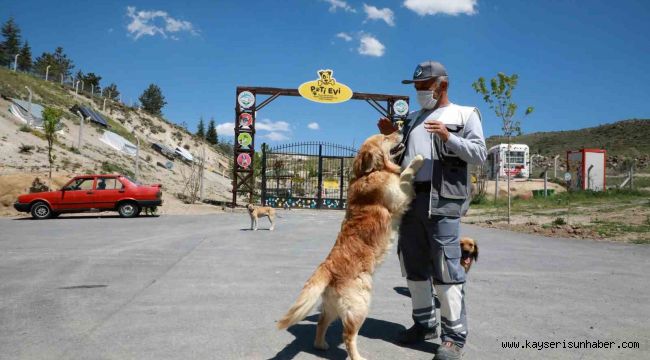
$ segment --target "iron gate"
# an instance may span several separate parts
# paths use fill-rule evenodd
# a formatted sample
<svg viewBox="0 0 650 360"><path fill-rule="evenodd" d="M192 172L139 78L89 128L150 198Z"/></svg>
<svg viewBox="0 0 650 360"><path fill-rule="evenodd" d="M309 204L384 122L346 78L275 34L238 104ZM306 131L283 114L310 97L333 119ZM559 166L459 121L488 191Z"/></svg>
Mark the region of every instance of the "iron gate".
<svg viewBox="0 0 650 360"><path fill-rule="evenodd" d="M351 175L352 163L357 151L352 148L328 143L312 142L284 144L270 149L265 143L262 147L262 203L266 206L286 208L335 209L345 209L347 204L347 189Z"/></svg>

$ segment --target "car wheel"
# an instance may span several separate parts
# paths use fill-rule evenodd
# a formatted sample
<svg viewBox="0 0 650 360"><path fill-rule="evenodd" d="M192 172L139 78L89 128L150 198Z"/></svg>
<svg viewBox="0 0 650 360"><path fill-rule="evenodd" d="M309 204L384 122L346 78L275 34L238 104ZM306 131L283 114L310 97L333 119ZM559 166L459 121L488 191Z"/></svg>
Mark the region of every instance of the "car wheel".
<svg viewBox="0 0 650 360"><path fill-rule="evenodd" d="M136 203L132 202L124 202L118 205L118 212L121 217L128 218L134 217L138 215L140 211L139 207Z"/></svg>
<svg viewBox="0 0 650 360"><path fill-rule="evenodd" d="M52 212L49 206L44 202L38 202L34 204L33 204L31 208L31 214L33 218L38 220L47 219L51 217L52 216Z"/></svg>

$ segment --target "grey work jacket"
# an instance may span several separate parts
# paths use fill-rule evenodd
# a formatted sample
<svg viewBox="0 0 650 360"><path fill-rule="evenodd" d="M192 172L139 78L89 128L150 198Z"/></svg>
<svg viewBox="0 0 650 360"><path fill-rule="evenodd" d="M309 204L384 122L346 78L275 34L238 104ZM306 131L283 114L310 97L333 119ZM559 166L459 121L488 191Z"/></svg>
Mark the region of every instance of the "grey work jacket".
<svg viewBox="0 0 650 360"><path fill-rule="evenodd" d="M432 166L429 216L461 217L466 214L469 206L471 185L468 164L483 164L487 155L486 147L482 129L480 113L477 108L449 104L443 115L439 120L444 122L450 134L448 141L444 143L436 134L431 134L430 143ZM433 113L429 110L420 110L410 114L402 130L404 135L403 144L407 144L411 130L423 118ZM398 159L398 163L402 163L404 155Z"/></svg>

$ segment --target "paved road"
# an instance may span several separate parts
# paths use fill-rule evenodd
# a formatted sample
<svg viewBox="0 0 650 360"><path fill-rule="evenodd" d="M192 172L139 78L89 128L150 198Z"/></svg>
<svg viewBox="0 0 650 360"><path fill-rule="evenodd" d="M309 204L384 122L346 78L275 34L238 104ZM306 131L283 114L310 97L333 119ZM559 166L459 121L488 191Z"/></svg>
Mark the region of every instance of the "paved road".
<svg viewBox="0 0 650 360"><path fill-rule="evenodd" d="M332 349L324 353L312 349L316 315L285 331L277 331L274 323L293 302L302 285L329 250L339 228L342 212L284 211L275 231L245 231L249 222L245 214L124 219L110 217L64 218L45 221L0 219L0 359L344 359L340 323L334 323L327 336ZM481 253L467 286L470 334L465 359L615 359L650 358L650 289L648 285L650 246L539 237L468 226L463 226L463 233L479 239ZM392 254L375 276L375 292L370 316L362 328L359 343L361 353L369 359L429 359L437 343L431 342L412 348L399 347L390 342L397 332L410 324L410 300L404 293L397 258ZM612 350L547 349L503 350L501 341L617 341ZM617 349L621 341L639 341L641 349Z"/></svg>

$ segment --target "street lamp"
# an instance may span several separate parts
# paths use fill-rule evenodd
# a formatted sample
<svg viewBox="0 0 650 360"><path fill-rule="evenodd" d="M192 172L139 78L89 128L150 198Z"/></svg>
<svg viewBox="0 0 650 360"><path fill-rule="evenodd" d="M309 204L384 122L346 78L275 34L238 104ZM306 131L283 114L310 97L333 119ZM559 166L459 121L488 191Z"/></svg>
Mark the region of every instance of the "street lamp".
<svg viewBox="0 0 650 360"><path fill-rule="evenodd" d="M14 64L14 72L16 72L17 68L17 60L19 56L19 54L17 54L15 55Z"/></svg>
<svg viewBox="0 0 650 360"><path fill-rule="evenodd" d="M45 80L48 81L49 71L49 69L51 65L48 65L46 68Z"/></svg>

